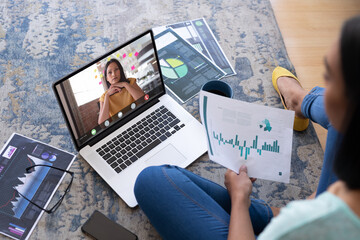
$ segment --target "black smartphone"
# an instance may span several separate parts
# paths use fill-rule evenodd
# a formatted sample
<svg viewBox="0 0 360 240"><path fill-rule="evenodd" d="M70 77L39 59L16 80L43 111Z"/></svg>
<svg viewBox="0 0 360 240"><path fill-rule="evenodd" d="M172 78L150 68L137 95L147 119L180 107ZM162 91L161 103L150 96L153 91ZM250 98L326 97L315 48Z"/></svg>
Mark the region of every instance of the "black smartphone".
<svg viewBox="0 0 360 240"><path fill-rule="evenodd" d="M85 233L91 236L96 239L101 240L115 239L122 240L136 240L138 239L136 235L128 230L122 226L111 220L103 214L96 210L85 223L82 227L81 230Z"/></svg>

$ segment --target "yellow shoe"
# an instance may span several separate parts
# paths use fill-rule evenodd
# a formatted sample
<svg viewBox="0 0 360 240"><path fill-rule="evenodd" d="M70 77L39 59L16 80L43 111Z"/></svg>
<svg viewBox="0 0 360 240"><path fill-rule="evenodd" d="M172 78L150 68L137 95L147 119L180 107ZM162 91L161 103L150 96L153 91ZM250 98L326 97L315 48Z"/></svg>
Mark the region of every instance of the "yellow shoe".
<svg viewBox="0 0 360 240"><path fill-rule="evenodd" d="M277 83L277 81L279 77L289 77L293 78L299 82L300 86L301 86L300 82L299 81L291 72L284 68L278 66L273 70L272 77L272 82L275 90L276 90L280 97L282 103L285 109L287 110L283 97L280 92ZM303 131L308 127L309 123L309 119L307 118L300 118L296 116L295 116L293 129L296 131Z"/></svg>

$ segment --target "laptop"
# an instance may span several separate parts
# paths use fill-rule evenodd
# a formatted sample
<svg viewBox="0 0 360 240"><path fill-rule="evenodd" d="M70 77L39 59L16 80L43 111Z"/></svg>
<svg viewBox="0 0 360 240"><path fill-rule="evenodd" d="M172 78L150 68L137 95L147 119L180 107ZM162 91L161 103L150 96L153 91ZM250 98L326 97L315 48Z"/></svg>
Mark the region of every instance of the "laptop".
<svg viewBox="0 0 360 240"><path fill-rule="evenodd" d="M174 165L185 168L207 151L205 132L201 124L180 105L166 93L156 49L153 33L149 30L54 83L53 88L74 143L80 154L125 202L130 207L135 207L137 203L134 193L134 187L137 176L145 167L166 164ZM99 99L109 87L104 75L105 64L112 59L119 60L126 79L136 79L135 83L142 92L141 97L133 97L132 102L108 115L105 121L100 121L101 110L105 102L100 103ZM120 94L123 89L119 87L120 91L114 94Z"/></svg>

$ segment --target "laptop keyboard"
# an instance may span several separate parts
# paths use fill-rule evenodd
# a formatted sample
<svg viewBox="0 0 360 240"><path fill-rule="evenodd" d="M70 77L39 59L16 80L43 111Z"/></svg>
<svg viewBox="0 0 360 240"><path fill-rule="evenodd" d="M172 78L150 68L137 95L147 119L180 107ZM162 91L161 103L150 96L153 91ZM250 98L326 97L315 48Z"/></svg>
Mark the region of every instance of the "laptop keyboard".
<svg viewBox="0 0 360 240"><path fill-rule="evenodd" d="M118 173L119 173L136 161L156 146L170 137L186 125L183 123L165 107L161 106L117 136L96 150L101 157Z"/></svg>

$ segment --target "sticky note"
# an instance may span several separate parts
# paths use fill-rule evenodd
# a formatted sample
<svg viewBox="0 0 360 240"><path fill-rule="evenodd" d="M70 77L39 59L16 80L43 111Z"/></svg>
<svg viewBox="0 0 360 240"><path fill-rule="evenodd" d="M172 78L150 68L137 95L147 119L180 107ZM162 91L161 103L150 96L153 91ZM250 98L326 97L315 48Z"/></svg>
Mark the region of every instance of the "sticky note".
<svg viewBox="0 0 360 240"><path fill-rule="evenodd" d="M127 57L126 56L126 54L123 54L123 58Z"/></svg>
<svg viewBox="0 0 360 240"><path fill-rule="evenodd" d="M132 53L130 53L129 56L130 58L132 55Z"/></svg>
<svg viewBox="0 0 360 240"><path fill-rule="evenodd" d="M134 64L131 68L131 70L134 70L135 68Z"/></svg>
<svg viewBox="0 0 360 240"><path fill-rule="evenodd" d="M139 54L137 51L134 55L137 57Z"/></svg>

